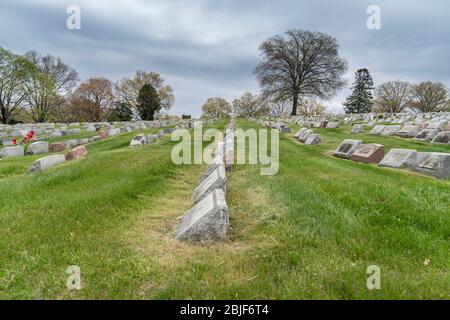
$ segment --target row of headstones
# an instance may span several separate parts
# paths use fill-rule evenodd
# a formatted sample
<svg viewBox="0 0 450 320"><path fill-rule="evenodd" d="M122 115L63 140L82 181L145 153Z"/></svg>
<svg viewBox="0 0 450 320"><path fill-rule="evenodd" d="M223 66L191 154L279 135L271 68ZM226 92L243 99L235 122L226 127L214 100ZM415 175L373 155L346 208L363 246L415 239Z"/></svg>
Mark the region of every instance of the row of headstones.
<svg viewBox="0 0 450 320"><path fill-rule="evenodd" d="M154 127L152 124L150 127L144 125L136 127L111 128L106 131L100 132L100 134L92 137L79 139L72 139L65 141L61 142L57 142L50 144L46 141L37 141L32 143L28 146L26 151L24 145L12 146L6 147L0 150L0 158L22 157L26 154L31 155L36 155L43 154L51 152L60 152L66 149L72 149L78 146L97 141L118 135L122 133L128 133L137 130L146 129Z"/></svg>
<svg viewBox="0 0 450 320"><path fill-rule="evenodd" d="M87 139L82 139L78 141L81 146L77 146L64 156L59 154L57 155L53 155L38 159L39 160L34 161L28 172L30 174L43 171L54 167L68 161L79 159L83 157L87 156L88 152L86 148L83 144L88 143ZM140 135L145 137L145 144L152 143L163 135L172 133L176 129L172 128L165 128L164 130L160 130L157 134L149 135ZM48 143L41 141L39 143L47 143L47 152L48 150ZM104 138L108 137L105 134ZM103 138L100 135L99 138ZM91 141L97 141L97 139ZM62 150L58 150L60 151L64 150L64 147Z"/></svg>
<svg viewBox="0 0 450 320"><path fill-rule="evenodd" d="M219 241L225 239L229 224L229 213L226 198L227 184L226 171L231 169L233 161L230 156L234 156L234 125L231 121L226 130L224 140L219 142L216 148L213 160L208 166L207 169L200 179L199 184L192 194L191 200L194 206L184 214L176 232L175 239L179 241L190 241L194 242L205 241Z"/></svg>
<svg viewBox="0 0 450 320"><path fill-rule="evenodd" d="M132 147L139 147L147 144L151 144L161 137L166 134L170 134L176 130L175 128L166 128L162 130L161 130L155 134L147 134L147 135L142 133L136 136L131 140L130 145Z"/></svg>
<svg viewBox="0 0 450 320"><path fill-rule="evenodd" d="M185 121L160 121L157 120L153 121L125 122L101 123L73 123L69 125L55 124L56 123L48 124L34 124L10 126L10 129L6 129L5 124L0 131L0 144L4 146L12 146L13 142L13 137L24 137L29 131L33 130L36 135L44 135L43 139L73 135L78 134L83 130L87 132L98 132L102 130L110 131L125 130L129 132L132 131L146 130L146 129L163 127L180 123L182 123L187 126L191 126L192 121L187 122ZM61 125L61 127L56 128L57 125ZM7 132L1 130L8 130Z"/></svg>
<svg viewBox="0 0 450 320"><path fill-rule="evenodd" d="M401 113L379 113L357 114L349 114L345 115L339 114L329 114L314 116L292 116L270 117L259 117L260 120L268 122L283 122L293 124L298 124L305 126L319 128L337 128L341 124L347 125L353 122L364 122L370 126L374 126L379 122L383 123L410 124L423 124L428 122L445 121L450 121L450 112L436 112L416 114L409 112L405 112Z"/></svg>
<svg viewBox="0 0 450 320"><path fill-rule="evenodd" d="M450 144L450 127L448 122L444 121L432 122L422 125L408 125L404 126L396 125L377 125L368 133L372 135L391 136L395 135L404 138L411 138L418 141L422 141L440 144ZM352 133L362 133L364 130L364 124L355 124L352 129Z"/></svg>
<svg viewBox="0 0 450 320"><path fill-rule="evenodd" d="M416 150L402 149L392 149L385 156L385 150L383 145L377 144L364 144L361 140L345 139L332 154L337 157L365 163L375 163L382 167L401 168L407 168L420 173L436 177L441 179L450 178L450 153L424 152L417 152Z"/></svg>
<svg viewBox="0 0 450 320"><path fill-rule="evenodd" d="M297 140L306 144L307 145L317 145L321 143L321 136L318 134L314 134L313 130L303 127L297 132L294 136Z"/></svg>
<svg viewBox="0 0 450 320"><path fill-rule="evenodd" d="M79 159L87 156L88 152L85 146L83 145L77 147L73 149L65 155L60 154L52 155L41 158L34 161L28 171L28 174L38 173L49 169L64 163L64 162Z"/></svg>
<svg viewBox="0 0 450 320"><path fill-rule="evenodd" d="M272 129L278 130L285 133L290 133L291 131L291 129L288 124L285 123L280 121L269 121L261 119L250 118L249 120L256 122L261 125Z"/></svg>

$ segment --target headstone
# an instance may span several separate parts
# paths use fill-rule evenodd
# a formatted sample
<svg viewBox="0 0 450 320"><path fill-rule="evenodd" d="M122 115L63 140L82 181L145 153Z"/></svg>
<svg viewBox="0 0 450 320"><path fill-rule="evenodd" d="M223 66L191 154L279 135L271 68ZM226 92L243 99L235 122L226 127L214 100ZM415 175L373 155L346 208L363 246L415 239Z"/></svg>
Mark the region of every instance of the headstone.
<svg viewBox="0 0 450 320"><path fill-rule="evenodd" d="M88 152L85 146L83 145L78 147L77 147L72 150L65 156L65 160L67 161L76 160L81 158L87 156Z"/></svg>
<svg viewBox="0 0 450 320"><path fill-rule="evenodd" d="M305 130L299 137L298 140L302 142L305 142L312 133L313 135L313 131L310 129Z"/></svg>
<svg viewBox="0 0 450 320"><path fill-rule="evenodd" d="M426 141L428 142L433 140L435 136L439 133L439 129L424 129L418 133L414 139L417 140L422 141Z"/></svg>
<svg viewBox="0 0 450 320"><path fill-rule="evenodd" d="M223 151L221 152L216 151L216 154L212 161L208 166L206 171L205 172L201 177L199 181L199 185L200 184L211 175L214 171L218 169L219 166L224 166L224 156Z"/></svg>
<svg viewBox="0 0 450 320"><path fill-rule="evenodd" d="M384 146L379 144L364 144L366 145L362 145L359 149L354 152L351 158L354 161L366 163L378 163L383 159L385 155Z"/></svg>
<svg viewBox="0 0 450 320"><path fill-rule="evenodd" d="M50 146L50 150L53 152L60 152L64 150L65 150L66 146L66 143L64 142L58 142L56 143L52 143Z"/></svg>
<svg viewBox="0 0 450 320"><path fill-rule="evenodd" d="M216 189L221 189L226 193L226 181L225 168L222 166L218 166L194 191L192 197L192 202L195 204L199 202L204 198L211 192Z"/></svg>
<svg viewBox="0 0 450 320"><path fill-rule="evenodd" d="M1 159L17 157L23 157L24 155L24 147L22 146L14 146L10 147L6 147L0 150L0 157Z"/></svg>
<svg viewBox="0 0 450 320"><path fill-rule="evenodd" d="M65 162L65 156L63 155L51 155L34 161L28 172L28 174L30 174L43 171L56 166Z"/></svg>
<svg viewBox="0 0 450 320"><path fill-rule="evenodd" d="M75 139L70 139L72 140L67 140L66 143L66 147L70 149L77 147L79 145L79 141Z"/></svg>
<svg viewBox="0 0 450 320"><path fill-rule="evenodd" d="M446 121L437 121L435 122L430 122L426 127L426 129L436 129L440 131L443 130L445 130L447 127L448 122Z"/></svg>
<svg viewBox="0 0 450 320"><path fill-rule="evenodd" d="M401 128L401 126L397 125L390 125L385 127L381 134L383 136L392 136L396 134Z"/></svg>
<svg viewBox="0 0 450 320"><path fill-rule="evenodd" d="M34 155L44 154L49 152L49 143L45 141L36 141L38 142L34 142L29 145L26 151L27 154Z"/></svg>
<svg viewBox="0 0 450 320"><path fill-rule="evenodd" d="M139 147L145 145L147 143L146 140L145 136L142 134L140 135L138 135L133 138L130 143L130 146L135 147Z"/></svg>
<svg viewBox="0 0 450 320"><path fill-rule="evenodd" d="M118 128L111 128L113 129L109 129L108 132L108 136L113 136L117 135L121 133L121 130Z"/></svg>
<svg viewBox="0 0 450 320"><path fill-rule="evenodd" d="M391 149L387 155L382 160L379 165L383 167L400 168L412 168L416 165L417 161L417 150L401 149Z"/></svg>
<svg viewBox="0 0 450 320"><path fill-rule="evenodd" d="M339 123L337 122L328 122L326 128L331 128L331 129L335 128L339 128Z"/></svg>
<svg viewBox="0 0 450 320"><path fill-rule="evenodd" d="M226 203L225 194L222 189L216 189L210 193L201 201L191 209L185 213L176 234L175 239L179 241L195 241L222 240L225 238L229 223L229 219L228 208Z"/></svg>
<svg viewBox="0 0 450 320"><path fill-rule="evenodd" d="M321 138L319 134L313 134L309 135L305 142L306 145L317 145L321 143Z"/></svg>
<svg viewBox="0 0 450 320"><path fill-rule="evenodd" d="M97 135L99 136L95 136L88 138L89 140L89 142L93 142L101 140L101 136Z"/></svg>
<svg viewBox="0 0 450 320"><path fill-rule="evenodd" d="M15 145L12 139L4 139L0 141L0 144L5 147L13 146Z"/></svg>
<svg viewBox="0 0 450 320"><path fill-rule="evenodd" d="M83 138L78 140L78 145L84 145L88 143L89 143L89 139L87 138Z"/></svg>
<svg viewBox="0 0 450 320"><path fill-rule="evenodd" d="M347 139L342 142L334 152L333 155L337 157L348 159L350 159L354 152L362 145L362 141L358 140Z"/></svg>
<svg viewBox="0 0 450 320"><path fill-rule="evenodd" d="M364 125L362 124L354 124L352 128L351 133L356 134L363 133L364 129Z"/></svg>
<svg viewBox="0 0 450 320"><path fill-rule="evenodd" d="M109 135L108 132L104 131L105 132L100 132L101 139L105 139L108 138Z"/></svg>
<svg viewBox="0 0 450 320"><path fill-rule="evenodd" d="M420 126L416 125L406 125L397 132L396 135L405 138L414 138L418 134L421 129Z"/></svg>
<svg viewBox="0 0 450 320"><path fill-rule="evenodd" d="M450 178L450 153L426 153L413 169L414 171L429 175L441 179Z"/></svg>
<svg viewBox="0 0 450 320"><path fill-rule="evenodd" d="M368 133L371 135L380 135L382 133L386 126L384 125L377 125Z"/></svg>
<svg viewBox="0 0 450 320"><path fill-rule="evenodd" d="M146 142L147 144L151 144L158 139L158 136L155 134L149 134L145 136Z"/></svg>
<svg viewBox="0 0 450 320"><path fill-rule="evenodd" d="M437 134L432 141L433 144L450 144L450 131L444 131Z"/></svg>
<svg viewBox="0 0 450 320"><path fill-rule="evenodd" d="M307 128L303 127L301 129L297 131L297 132L294 136L297 140L301 134L307 130L308 130Z"/></svg>

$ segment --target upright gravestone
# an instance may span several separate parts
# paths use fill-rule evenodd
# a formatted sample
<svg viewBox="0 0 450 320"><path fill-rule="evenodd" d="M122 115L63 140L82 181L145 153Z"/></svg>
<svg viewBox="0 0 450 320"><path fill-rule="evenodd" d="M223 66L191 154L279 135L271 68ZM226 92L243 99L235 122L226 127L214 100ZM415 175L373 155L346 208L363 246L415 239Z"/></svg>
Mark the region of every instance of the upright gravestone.
<svg viewBox="0 0 450 320"><path fill-rule="evenodd" d="M354 152L361 147L362 143L363 142L359 140L347 139L342 142L334 152L333 155L337 157L348 159L350 159Z"/></svg>
<svg viewBox="0 0 450 320"><path fill-rule="evenodd" d="M383 159L385 154L384 147L383 145L377 144L365 144L367 145L362 145L359 149L354 152L351 158L354 161L366 163L378 163Z"/></svg>
<svg viewBox="0 0 450 320"><path fill-rule="evenodd" d="M190 210L185 213L178 229L177 228L175 239L179 241L213 241L222 240L225 238L229 223L229 219L228 208L226 203L225 194L222 189L216 189L210 193L201 201Z"/></svg>
<svg viewBox="0 0 450 320"><path fill-rule="evenodd" d="M379 165L383 167L400 168L412 168L416 165L417 161L417 150L401 149L392 149L382 160Z"/></svg>

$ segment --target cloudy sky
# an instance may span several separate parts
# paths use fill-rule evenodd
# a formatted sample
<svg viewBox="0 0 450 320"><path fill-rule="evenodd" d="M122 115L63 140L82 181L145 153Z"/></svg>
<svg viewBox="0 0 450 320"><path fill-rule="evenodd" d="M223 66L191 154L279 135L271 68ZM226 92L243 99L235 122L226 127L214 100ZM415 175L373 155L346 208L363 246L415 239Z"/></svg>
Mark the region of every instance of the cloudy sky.
<svg viewBox="0 0 450 320"><path fill-rule="evenodd" d="M345 77L351 84L355 70L365 66L371 71L376 85L388 80L402 79L414 82L426 80L441 81L450 87L450 2L446 0L327 0L94 0L0 0L0 46L21 54L31 50L58 56L78 71L82 80L95 76L104 76L114 81L133 75L137 69L159 72L175 90L176 100L172 113L200 115L200 106L208 97L219 96L231 100L248 90L258 94L259 87L252 71L260 59L258 47L263 40L292 28L304 29L329 33L337 39L340 46L340 54L349 62L349 70ZM66 12L68 5L78 5L81 9L81 30L68 30L65 25L68 16ZM378 5L381 10L381 30L369 30L365 24L369 16L366 11L369 5ZM349 93L348 87L325 104L334 112L342 110L341 103Z"/></svg>

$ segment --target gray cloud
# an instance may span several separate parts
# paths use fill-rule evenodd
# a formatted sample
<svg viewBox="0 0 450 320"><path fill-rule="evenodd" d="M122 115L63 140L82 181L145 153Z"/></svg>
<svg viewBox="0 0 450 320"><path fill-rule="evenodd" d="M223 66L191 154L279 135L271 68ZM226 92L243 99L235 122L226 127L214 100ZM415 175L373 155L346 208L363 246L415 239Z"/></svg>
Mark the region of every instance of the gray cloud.
<svg viewBox="0 0 450 320"><path fill-rule="evenodd" d="M356 68L369 67L377 85L387 80L402 79L411 81L434 80L450 84L450 67L448 63L450 44L450 23L448 19L450 4L445 0L426 1L422 0L337 1L313 0L296 1L292 0L275 1L201 0L196 1L164 0L69 1L51 0L36 1L26 0L2 0L0 15L0 45L19 53L34 50L59 56L78 71L82 79L94 76L105 76L115 81L125 76L131 76L138 68L159 72L174 87L177 100L173 112L199 114L202 103L210 96L221 96L231 100L245 91L259 92L259 88L252 72L259 59L258 46L264 39L292 28L299 28L330 33L337 38L341 48L340 53L349 61L349 71L346 76L351 84ZM82 12L82 29L76 31L66 30L65 23L67 18L66 9L69 4L80 5ZM366 28L367 7L372 4L380 5L382 17L382 30L371 31ZM334 111L341 110L341 103L349 92L348 88L326 103Z"/></svg>

